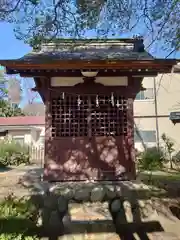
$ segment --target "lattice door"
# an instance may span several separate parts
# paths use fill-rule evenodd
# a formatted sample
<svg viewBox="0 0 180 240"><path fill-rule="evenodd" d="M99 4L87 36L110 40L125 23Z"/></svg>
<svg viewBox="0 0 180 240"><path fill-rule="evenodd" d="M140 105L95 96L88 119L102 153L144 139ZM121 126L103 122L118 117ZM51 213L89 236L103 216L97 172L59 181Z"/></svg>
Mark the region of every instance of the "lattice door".
<svg viewBox="0 0 180 240"><path fill-rule="evenodd" d="M90 136L88 137L97 136L104 136L111 135L118 136L127 134L127 101L124 97L115 95L85 95L81 96L69 95L64 94L63 97L52 98L52 137L58 138L59 137L77 137Z"/></svg>

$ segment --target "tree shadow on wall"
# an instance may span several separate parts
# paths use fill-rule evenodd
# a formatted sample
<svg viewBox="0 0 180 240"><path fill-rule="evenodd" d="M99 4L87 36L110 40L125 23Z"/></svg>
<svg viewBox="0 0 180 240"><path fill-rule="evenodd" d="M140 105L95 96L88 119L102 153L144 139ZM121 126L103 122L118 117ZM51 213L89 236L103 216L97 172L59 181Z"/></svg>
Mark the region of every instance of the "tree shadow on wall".
<svg viewBox="0 0 180 240"><path fill-rule="evenodd" d="M138 139L139 138L141 145L142 143L143 149L144 150L148 149L147 148L147 147L140 133L140 131L136 123L135 122L134 120L134 124L135 134L137 134Z"/></svg>
<svg viewBox="0 0 180 240"><path fill-rule="evenodd" d="M135 178L135 165L134 138L133 140L134 130L133 126L137 127L134 121L132 107L130 102L129 112L127 110L127 125L123 126L120 122L118 131L122 131L121 136L106 136L100 137L96 136L88 137L62 137L52 138L46 141L45 154L45 177L48 181L79 180L95 179L108 180L123 180ZM82 134L84 130L83 124L80 128L79 124L73 134L77 133ZM46 132L47 136L50 136L52 132L50 126L46 125ZM92 125L96 133L97 128L105 127L104 123L100 123L96 126ZM64 128L67 130L63 134L70 134L70 121L68 127ZM144 147L146 147L141 136L138 134ZM126 129L123 127L127 127L127 136L122 132ZM58 133L58 126L53 126ZM52 116L47 115L47 122L49 117L52 118ZM80 118L79 114L76 118ZM83 115L82 118L82 123L83 123Z"/></svg>
<svg viewBox="0 0 180 240"><path fill-rule="evenodd" d="M47 145L45 165L45 176L47 180L52 181L75 180L85 180L89 179L100 180L119 180L132 179L135 174L135 170L134 161L132 161L132 157L131 152L133 150L132 142L130 145L129 142L128 137L124 138L120 136L114 137L109 136L105 137L94 137L90 139L88 137L80 138L70 138L54 140L51 140Z"/></svg>

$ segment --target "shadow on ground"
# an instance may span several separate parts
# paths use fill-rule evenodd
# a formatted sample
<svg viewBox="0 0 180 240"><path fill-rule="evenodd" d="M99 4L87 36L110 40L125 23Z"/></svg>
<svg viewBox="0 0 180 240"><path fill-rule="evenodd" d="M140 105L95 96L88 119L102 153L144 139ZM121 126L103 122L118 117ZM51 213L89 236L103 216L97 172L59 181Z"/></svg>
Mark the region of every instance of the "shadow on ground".
<svg viewBox="0 0 180 240"><path fill-rule="evenodd" d="M32 235L38 235L40 238L48 240L58 240L60 236L65 236L69 239L79 240L80 239L90 239L95 240L106 239L111 240L122 239L127 240L140 239L144 240L155 239L164 239L165 237L158 238L156 235L158 231L163 237L165 233L164 227L157 217L159 214L170 221L177 221L180 217L180 206L177 202L172 204L171 205L171 200L177 200L180 196L179 191L180 185L178 181L164 181L161 179L148 182L148 178L144 182L150 186L148 186L139 182L115 182L110 184L118 186L120 190L120 194L109 201L107 207L110 213L111 219L106 220L94 219L78 219L78 212L77 215L77 221L72 218L70 206L69 202L67 200L67 208L64 210L58 208L53 208L54 218L48 214L44 213L44 199L49 197L55 199L55 203L56 205L59 199L59 194L47 192L48 183L40 181L42 172L41 167L35 167L27 170L18 183L31 191L30 201L34 202L35 208L35 217L31 217L26 219L18 217L4 218L1 215L0 224L0 229L1 233L6 233L10 234L17 233L24 233L29 236ZM178 239L171 234L168 239ZM82 201L82 206L86 205L86 201ZM65 190L69 187L65 183L64 190ZM154 214L156 214L154 218L149 217ZM39 218L42 222L42 225L39 224ZM88 238L88 233L92 236ZM92 210L92 206L90 206L90 211ZM102 211L104 207L102 203ZM38 193L45 193L43 195ZM19 226L18 228L14 226Z"/></svg>
<svg viewBox="0 0 180 240"><path fill-rule="evenodd" d="M48 234L44 232L42 228L32 227L28 229L30 230L26 232L26 236L33 236L35 235L43 239L52 240L58 240L60 236L64 236L73 235L73 240L74 239L80 239L78 235L83 235L91 233L95 234L106 233L114 233L114 227L111 227L111 225L112 224L107 221L93 221L93 223L85 222L72 222L72 227L71 225L72 232L69 232L64 229L60 227L59 229L59 233L52 232ZM124 224L119 224L119 229L116 229L117 236L112 238L113 240L118 239L130 240L137 239L134 234L138 235L140 239L145 240L149 240L150 239L147 234L149 233L158 232L164 231L162 227L158 221L152 221L147 223L135 224L130 223ZM3 225L8 223L8 225L11 224L11 226L16 225L14 226L21 225L19 226L29 225L29 221L25 222L27 221L23 219L1 219L0 224ZM13 232L13 228L6 231L4 230L0 232L2 233L11 234L13 233L20 234L24 232L24 228L22 226L17 233L16 229ZM97 238L94 236L95 237L90 239L107 239L107 237L103 238ZM109 223L110 227L106 228L107 224ZM87 239L89 238L84 238L80 237L83 239Z"/></svg>
<svg viewBox="0 0 180 240"><path fill-rule="evenodd" d="M149 198L152 193L150 189L136 189L131 182L127 183L120 182L122 183L118 183L121 189L121 196L115 197L108 202L108 209L111 215L112 220L72 220L69 207L69 203L66 199L66 205L63 209L61 205L65 203L59 201L59 195L54 193L47 193L47 195L33 195L29 198L35 205L36 220L31 218L29 219L14 218L6 219L0 218L0 225L1 233L18 233L22 233L28 227L28 231L25 232L27 236L38 235L41 239L56 240L61 239L60 236L66 236L66 239L77 239L90 239L87 237L81 238L91 233L91 239L101 240L106 239L119 239L130 240L136 239L137 235L141 240L158 239L155 235L154 239L150 237L159 232L164 233L164 228L158 220L157 221L148 219L148 216L142 217L142 209L147 206L140 207L139 201L150 199ZM49 198L55 200L54 205L59 204L60 208L57 206L56 211L53 209L54 216L53 220L51 216L44 212L45 203L44 198ZM38 222L39 214L42 221L42 225L37 227L36 222ZM161 194L159 190L155 190L159 198L164 197L164 194ZM153 210L151 205L150 215L154 213L155 205ZM21 226L17 230L10 226L16 226ZM169 239L179 239L171 235ZM80 204L86 204L85 201ZM128 218L131 214L131 219ZM106 235L111 233L113 235ZM100 236L97 234L104 234Z"/></svg>
<svg viewBox="0 0 180 240"><path fill-rule="evenodd" d="M0 165L0 175L2 173L6 173L12 170L12 168L10 167L1 167Z"/></svg>

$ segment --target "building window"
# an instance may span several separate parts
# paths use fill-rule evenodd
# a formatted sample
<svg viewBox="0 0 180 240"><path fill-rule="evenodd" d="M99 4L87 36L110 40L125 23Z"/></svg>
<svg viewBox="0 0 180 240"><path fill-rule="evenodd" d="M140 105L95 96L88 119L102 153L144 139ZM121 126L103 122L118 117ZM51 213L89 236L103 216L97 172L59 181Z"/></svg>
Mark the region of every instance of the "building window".
<svg viewBox="0 0 180 240"><path fill-rule="evenodd" d="M24 143L24 136L13 136L13 140L17 143L22 144L20 145L24 145L25 141Z"/></svg>
<svg viewBox="0 0 180 240"><path fill-rule="evenodd" d="M146 88L146 90L142 91L139 92L136 96L135 100L149 100L154 99L154 93L153 88Z"/></svg>
<svg viewBox="0 0 180 240"><path fill-rule="evenodd" d="M102 136L113 135L118 136L127 134L127 101L124 97L120 96L110 95L105 95L75 96L71 96L67 95L62 98L52 98L52 137L63 137L94 136Z"/></svg>
<svg viewBox="0 0 180 240"><path fill-rule="evenodd" d="M137 144L138 142L151 143L155 143L156 141L156 131L152 130L139 130L135 129L134 138L134 140Z"/></svg>
<svg viewBox="0 0 180 240"><path fill-rule="evenodd" d="M14 109L18 108L18 104L16 103L12 103L11 105L13 109Z"/></svg>
<svg viewBox="0 0 180 240"><path fill-rule="evenodd" d="M8 133L8 131L6 130L1 129L3 130L1 130L0 128L0 137L5 137Z"/></svg>

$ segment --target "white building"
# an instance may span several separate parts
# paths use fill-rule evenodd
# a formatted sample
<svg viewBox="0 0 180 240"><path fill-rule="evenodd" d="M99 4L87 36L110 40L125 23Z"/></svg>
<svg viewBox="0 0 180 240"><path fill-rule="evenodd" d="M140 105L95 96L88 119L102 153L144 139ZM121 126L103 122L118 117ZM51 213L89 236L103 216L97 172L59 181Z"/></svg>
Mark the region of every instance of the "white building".
<svg viewBox="0 0 180 240"><path fill-rule="evenodd" d="M147 90L139 92L134 103L135 127L138 131L135 131L135 147L139 150L143 150L143 145L149 146L154 146L162 143L161 137L163 133L164 133L174 141L176 150L180 150L180 123L175 124L170 120L169 116L171 112L180 112L180 67L175 65L174 71L169 74L163 74L159 75L155 78L144 78L143 82L143 86Z"/></svg>

